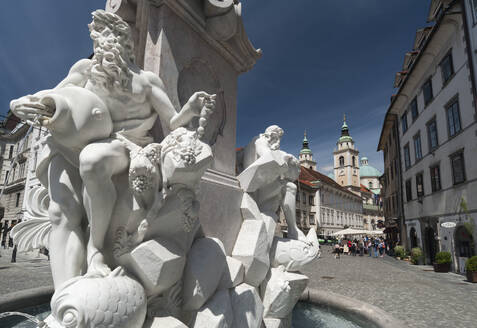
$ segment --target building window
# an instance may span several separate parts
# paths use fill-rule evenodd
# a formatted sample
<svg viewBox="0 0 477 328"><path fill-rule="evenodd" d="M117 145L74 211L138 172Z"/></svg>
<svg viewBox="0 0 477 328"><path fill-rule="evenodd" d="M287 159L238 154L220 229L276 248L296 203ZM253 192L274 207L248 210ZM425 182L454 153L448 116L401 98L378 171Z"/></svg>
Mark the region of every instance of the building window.
<svg viewBox="0 0 477 328"><path fill-rule="evenodd" d="M9 151L9 157L7 158L11 159L13 156L14 147L15 146L11 145Z"/></svg>
<svg viewBox="0 0 477 328"><path fill-rule="evenodd" d="M413 137L415 154L415 160L417 161L421 159L422 157L422 150L421 143L420 132Z"/></svg>
<svg viewBox="0 0 477 328"><path fill-rule="evenodd" d="M407 111L402 115L401 119L402 131L403 135L407 130L408 128L407 115Z"/></svg>
<svg viewBox="0 0 477 328"><path fill-rule="evenodd" d="M404 154L405 168L408 169L411 165L410 157L409 144L406 144L404 147Z"/></svg>
<svg viewBox="0 0 477 328"><path fill-rule="evenodd" d="M461 131L461 125L458 100L457 100L452 103L452 104L448 106L446 110L447 112L447 117L448 129L449 137L451 137L455 135L459 132Z"/></svg>
<svg viewBox="0 0 477 328"><path fill-rule="evenodd" d="M20 193L16 193L16 198L15 207L18 207L20 202Z"/></svg>
<svg viewBox="0 0 477 328"><path fill-rule="evenodd" d="M309 223L310 225L314 225L315 223L315 219L313 214L310 214L309 217Z"/></svg>
<svg viewBox="0 0 477 328"><path fill-rule="evenodd" d="M427 123L428 140L429 144L429 151L431 151L435 150L438 146L438 137L436 120L434 119L431 120L431 121Z"/></svg>
<svg viewBox="0 0 477 328"><path fill-rule="evenodd" d="M457 184L461 183L465 181L465 173L464 160L463 151L457 152L450 156L453 178L453 184Z"/></svg>
<svg viewBox="0 0 477 328"><path fill-rule="evenodd" d="M314 205L314 197L315 196L311 195L309 197L309 205Z"/></svg>
<svg viewBox="0 0 477 328"><path fill-rule="evenodd" d="M20 173L19 171L20 178L24 177L25 166L25 162L24 162L19 165L19 169Z"/></svg>
<svg viewBox="0 0 477 328"><path fill-rule="evenodd" d="M424 84L422 88L424 97L424 101L425 105L427 105L431 102L433 98L432 79L433 78L429 78Z"/></svg>
<svg viewBox="0 0 477 328"><path fill-rule="evenodd" d="M406 193L406 199L407 201L411 201L413 197L412 196L412 182L410 178L408 181L407 179L405 183Z"/></svg>
<svg viewBox="0 0 477 328"><path fill-rule="evenodd" d="M443 82L443 84L446 84L450 79L454 73L453 63L452 59L452 55L450 51L448 55L444 57L440 64Z"/></svg>
<svg viewBox="0 0 477 328"><path fill-rule="evenodd" d="M352 163L353 167L356 167L356 160L355 156L352 156Z"/></svg>
<svg viewBox="0 0 477 328"><path fill-rule="evenodd" d="M411 103L410 105L410 109L412 117L412 121L414 122L417 118L419 114L418 111L417 98L414 98Z"/></svg>
<svg viewBox="0 0 477 328"><path fill-rule="evenodd" d="M303 204L306 204L306 195L304 191L302 194L302 200Z"/></svg>
<svg viewBox="0 0 477 328"><path fill-rule="evenodd" d="M300 200L300 194L298 191L296 194L296 201L299 202Z"/></svg>
<svg viewBox="0 0 477 328"><path fill-rule="evenodd" d="M373 185L371 181L368 183L369 189L372 189L373 187Z"/></svg>
<svg viewBox="0 0 477 328"><path fill-rule="evenodd" d="M430 168L430 170L431 184L432 192L435 192L441 190L440 173L440 169L439 165L437 165Z"/></svg>
<svg viewBox="0 0 477 328"><path fill-rule="evenodd" d="M7 183L8 178L9 174L9 170L7 170L5 174L5 179L4 180L5 182L3 183Z"/></svg>
<svg viewBox="0 0 477 328"><path fill-rule="evenodd" d="M418 199L421 199L423 197L424 193L423 177L422 173L420 173L416 175L416 187L417 195Z"/></svg>
<svg viewBox="0 0 477 328"><path fill-rule="evenodd" d="M339 158L339 163L340 167L343 167L344 165L344 158L345 157L341 156Z"/></svg>

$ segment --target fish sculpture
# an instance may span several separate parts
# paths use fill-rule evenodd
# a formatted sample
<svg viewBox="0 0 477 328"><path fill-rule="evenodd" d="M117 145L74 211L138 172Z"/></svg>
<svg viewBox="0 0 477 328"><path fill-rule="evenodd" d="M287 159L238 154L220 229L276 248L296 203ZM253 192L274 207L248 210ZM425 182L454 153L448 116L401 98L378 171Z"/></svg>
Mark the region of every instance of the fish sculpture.
<svg viewBox="0 0 477 328"><path fill-rule="evenodd" d="M147 309L147 301L144 289L140 283L128 276L122 268L118 267L106 277L89 275L76 277L67 281L55 291L51 301L52 316L46 321L49 327L80 328L106 327L125 328L141 328L145 320Z"/></svg>
<svg viewBox="0 0 477 328"><path fill-rule="evenodd" d="M287 271L293 272L303 270L304 266L320 256L320 249L318 240L316 230L312 227L306 236L306 241L275 237L271 249L271 253L272 267L276 267L283 266Z"/></svg>

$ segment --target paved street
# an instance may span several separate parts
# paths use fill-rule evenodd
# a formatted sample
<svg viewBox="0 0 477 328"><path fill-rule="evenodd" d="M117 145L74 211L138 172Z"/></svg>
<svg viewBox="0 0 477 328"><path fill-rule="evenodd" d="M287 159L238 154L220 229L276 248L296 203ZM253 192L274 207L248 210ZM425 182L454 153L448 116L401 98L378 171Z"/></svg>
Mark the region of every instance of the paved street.
<svg viewBox="0 0 477 328"><path fill-rule="evenodd" d="M315 262L305 273L310 276L310 287L329 291L361 300L379 307L407 323L409 327L449 327L464 328L477 327L477 285L466 282L464 277L453 273L434 273L431 266L415 266L403 261L399 261L390 257L378 258L342 256L340 260L334 259L330 246L322 246L322 258Z"/></svg>
<svg viewBox="0 0 477 328"><path fill-rule="evenodd" d="M41 254L39 256L37 251L25 253L17 253L17 263L11 263L11 258L12 248L8 249L0 248L0 295L2 295L20 290L45 286L52 285L51 273L47 257Z"/></svg>
<svg viewBox="0 0 477 328"><path fill-rule="evenodd" d="M471 284L465 281L464 277L451 273L445 274L433 273L431 266L414 266L402 261L398 261L391 257L378 258L342 256L340 260L335 260L329 246L322 246L322 257L306 272L310 277L310 287L329 291L364 301L379 307L405 322L411 327L448 327L465 328L476 327L477 317L477 284ZM17 263L10 263L11 255L11 250L0 249L0 295L24 289L45 286L52 284L49 263L44 255L38 256L38 252L19 253L17 257Z"/></svg>

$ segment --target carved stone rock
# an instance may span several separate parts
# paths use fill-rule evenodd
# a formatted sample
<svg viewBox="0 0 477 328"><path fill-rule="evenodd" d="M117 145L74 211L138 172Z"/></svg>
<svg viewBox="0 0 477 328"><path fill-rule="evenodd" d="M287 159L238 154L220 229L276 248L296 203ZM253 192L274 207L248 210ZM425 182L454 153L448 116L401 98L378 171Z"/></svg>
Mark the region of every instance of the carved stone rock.
<svg viewBox="0 0 477 328"><path fill-rule="evenodd" d="M131 255L137 265L137 269L139 269L143 276L152 287L155 294L161 293L169 288L179 280L185 265L185 257L181 249L174 243L164 238L156 238L156 239L145 242L136 247L131 253Z"/></svg>
<svg viewBox="0 0 477 328"><path fill-rule="evenodd" d="M230 297L229 290L219 290L214 295L197 313L193 327L196 328L231 328L234 320Z"/></svg>
<svg viewBox="0 0 477 328"><path fill-rule="evenodd" d="M206 302L215 292L221 280L222 275L226 267L226 257L224 247L221 241L215 238L206 237L198 239L194 242L187 257L187 263L184 270L183 281L183 309L187 311L197 310L203 306Z"/></svg>
<svg viewBox="0 0 477 328"><path fill-rule="evenodd" d="M258 292L256 288L250 285L244 283L232 289L230 293L233 312L234 312L234 328L257 328L261 327L264 308Z"/></svg>
<svg viewBox="0 0 477 328"><path fill-rule="evenodd" d="M236 286L242 283L244 279L244 267L242 262L232 257L227 256L226 258L227 264L218 287L218 289L228 289Z"/></svg>
<svg viewBox="0 0 477 328"><path fill-rule="evenodd" d="M260 288L261 289L264 308L264 316L274 318L286 318L291 312L307 285L309 278L301 274L293 273L284 271L283 268L272 268Z"/></svg>
<svg viewBox="0 0 477 328"><path fill-rule="evenodd" d="M277 180L280 176L280 174L286 172L285 164L281 158L270 151L266 153L248 167L237 177L240 182L242 189L247 192L253 192L265 185L267 185Z"/></svg>
<svg viewBox="0 0 477 328"><path fill-rule="evenodd" d="M259 209L255 201L248 193L244 193L243 196L240 208L243 220L253 219L258 220L262 219L261 218L261 214Z"/></svg>
<svg viewBox="0 0 477 328"><path fill-rule="evenodd" d="M267 213L261 213L261 218L265 225L268 238L268 243L269 247L271 247L273 242L278 219L276 215L275 214Z"/></svg>
<svg viewBox="0 0 477 328"><path fill-rule="evenodd" d="M245 270L245 277L244 281L250 285L258 287L268 272L270 262L269 257L268 237L266 227L264 222L260 220L245 220L242 224L235 246L232 253L232 257L239 260L244 264Z"/></svg>

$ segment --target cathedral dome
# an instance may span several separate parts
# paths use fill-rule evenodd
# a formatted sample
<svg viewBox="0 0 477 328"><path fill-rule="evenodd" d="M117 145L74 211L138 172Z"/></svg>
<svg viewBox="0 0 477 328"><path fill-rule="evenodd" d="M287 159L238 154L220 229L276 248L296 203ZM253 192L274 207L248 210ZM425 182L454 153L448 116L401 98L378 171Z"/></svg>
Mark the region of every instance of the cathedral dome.
<svg viewBox="0 0 477 328"><path fill-rule="evenodd" d="M368 159L367 157L363 157L361 160L360 172L360 176L363 177L380 177L382 174L379 170L368 164Z"/></svg>

